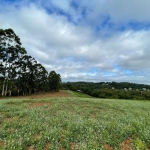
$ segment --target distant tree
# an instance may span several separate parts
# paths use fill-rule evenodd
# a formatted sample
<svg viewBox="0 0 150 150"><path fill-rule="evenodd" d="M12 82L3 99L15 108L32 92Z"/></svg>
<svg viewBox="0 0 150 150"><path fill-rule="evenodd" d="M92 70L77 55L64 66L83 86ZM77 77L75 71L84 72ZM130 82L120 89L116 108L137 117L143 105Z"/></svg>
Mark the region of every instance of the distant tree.
<svg viewBox="0 0 150 150"><path fill-rule="evenodd" d="M61 77L59 73L58 75L55 71L51 71L49 74L48 79L49 87L50 91L57 91L58 93L61 83Z"/></svg>

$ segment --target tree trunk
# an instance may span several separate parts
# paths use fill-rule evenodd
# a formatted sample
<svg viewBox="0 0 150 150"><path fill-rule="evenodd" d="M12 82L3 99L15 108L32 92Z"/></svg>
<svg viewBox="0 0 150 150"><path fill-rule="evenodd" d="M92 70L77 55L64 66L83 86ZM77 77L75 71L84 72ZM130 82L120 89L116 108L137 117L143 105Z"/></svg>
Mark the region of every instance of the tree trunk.
<svg viewBox="0 0 150 150"><path fill-rule="evenodd" d="M11 98L11 95L12 91L10 89L9 91L9 95Z"/></svg>
<svg viewBox="0 0 150 150"><path fill-rule="evenodd" d="M18 88L18 97L19 95L20 90Z"/></svg>
<svg viewBox="0 0 150 150"><path fill-rule="evenodd" d="M2 98L4 95L5 83L5 78L3 83L2 90Z"/></svg>
<svg viewBox="0 0 150 150"><path fill-rule="evenodd" d="M12 86L11 84L9 92L9 96L11 96L12 90Z"/></svg>
<svg viewBox="0 0 150 150"><path fill-rule="evenodd" d="M7 94L8 84L8 83L6 84L5 93L4 91L6 97Z"/></svg>

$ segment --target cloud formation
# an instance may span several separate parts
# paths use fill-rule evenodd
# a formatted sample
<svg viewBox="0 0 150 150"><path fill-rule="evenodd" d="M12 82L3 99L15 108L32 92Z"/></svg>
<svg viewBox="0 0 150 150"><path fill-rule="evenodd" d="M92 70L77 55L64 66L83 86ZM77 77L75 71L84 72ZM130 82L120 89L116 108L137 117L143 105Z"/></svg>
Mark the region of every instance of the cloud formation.
<svg viewBox="0 0 150 150"><path fill-rule="evenodd" d="M0 28L6 29L7 28L12 28L21 39L22 44L26 49L29 55L30 55L40 62L49 71L54 70L61 74L63 81L93 81L97 82L104 81L116 81L120 82L123 81L150 84L149 78L150 72L150 61L149 59L150 53L149 49L150 45L149 41L150 33L150 21L149 17L150 9L149 11L150 2L147 0L144 1L140 0L138 2L134 0L131 2L127 0L120 1L118 0L96 0L92 1L86 0L78 1L80 0L49 0L45 2L42 0L37 0L15 1L11 0L3 1L0 5Z"/></svg>

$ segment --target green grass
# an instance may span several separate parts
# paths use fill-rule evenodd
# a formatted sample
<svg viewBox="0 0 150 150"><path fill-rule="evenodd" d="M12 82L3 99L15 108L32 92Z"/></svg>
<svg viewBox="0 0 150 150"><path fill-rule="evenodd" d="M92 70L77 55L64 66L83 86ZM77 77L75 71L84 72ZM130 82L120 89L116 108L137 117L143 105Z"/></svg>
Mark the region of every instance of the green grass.
<svg viewBox="0 0 150 150"><path fill-rule="evenodd" d="M92 98L92 96L86 94L81 92L72 91L68 91L71 95L72 93L72 97L73 96L84 98Z"/></svg>
<svg viewBox="0 0 150 150"><path fill-rule="evenodd" d="M111 147L115 150L119 150L123 149L124 141L130 140L129 145L131 149L136 150L145 150L150 148L150 101L140 101L118 100L105 100L90 98L85 98L73 97L71 98L57 98L34 100L14 100L16 99L8 100L0 100L0 149L13 150L26 150L35 148L37 150L47 149L52 150L69 150L73 149L84 150L105 150L106 145Z"/></svg>

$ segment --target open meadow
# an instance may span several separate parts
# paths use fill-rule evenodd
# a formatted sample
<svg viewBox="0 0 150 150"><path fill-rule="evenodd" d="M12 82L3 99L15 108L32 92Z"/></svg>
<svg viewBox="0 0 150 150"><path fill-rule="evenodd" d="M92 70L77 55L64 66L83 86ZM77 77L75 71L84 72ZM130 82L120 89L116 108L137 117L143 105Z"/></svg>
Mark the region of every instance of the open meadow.
<svg viewBox="0 0 150 150"><path fill-rule="evenodd" d="M0 99L0 150L69 150L150 150L150 101L124 100L112 100L106 99L86 98L85 99L86 95L82 96L82 94L77 95L69 90L69 92L61 91L62 95L57 94L52 96L48 95L44 97L40 96L35 96L23 97L8 99Z"/></svg>

